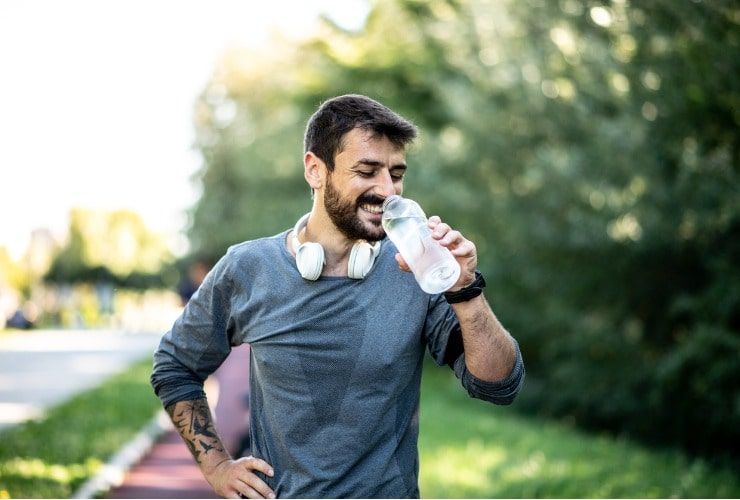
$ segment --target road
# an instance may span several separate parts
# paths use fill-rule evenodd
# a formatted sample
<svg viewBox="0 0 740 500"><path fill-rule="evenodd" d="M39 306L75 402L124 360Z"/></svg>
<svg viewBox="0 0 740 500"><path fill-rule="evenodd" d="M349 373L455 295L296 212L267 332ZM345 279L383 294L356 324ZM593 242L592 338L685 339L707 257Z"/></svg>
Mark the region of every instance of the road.
<svg viewBox="0 0 740 500"><path fill-rule="evenodd" d="M0 334L0 429L43 415L44 409L61 402L79 392L97 385L108 376L121 371L132 362L150 355L156 347L163 332L149 333L129 333L113 331L81 330L42 330L29 332Z"/></svg>

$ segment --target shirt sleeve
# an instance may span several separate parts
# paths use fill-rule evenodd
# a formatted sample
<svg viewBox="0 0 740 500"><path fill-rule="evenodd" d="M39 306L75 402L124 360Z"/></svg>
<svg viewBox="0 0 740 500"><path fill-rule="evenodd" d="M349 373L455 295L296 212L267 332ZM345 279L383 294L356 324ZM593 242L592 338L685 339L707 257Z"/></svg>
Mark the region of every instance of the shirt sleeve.
<svg viewBox="0 0 740 500"><path fill-rule="evenodd" d="M433 296L430 300L424 331L429 351L435 362L440 366L446 364L451 367L461 383L470 396L497 404L504 405L511 404L523 385L525 374L523 359L518 344L515 340L516 360L511 372L506 378L493 382L481 380L470 373L465 363L465 356L460 325L452 309L441 294Z"/></svg>
<svg viewBox="0 0 740 500"><path fill-rule="evenodd" d="M165 407L177 402L205 397L203 386L204 380L220 366L231 350L231 334L234 329L230 318L231 282L229 270L229 254L227 253L208 274L201 285L189 300L180 316L169 331L163 336L155 353L151 383L155 392Z"/></svg>

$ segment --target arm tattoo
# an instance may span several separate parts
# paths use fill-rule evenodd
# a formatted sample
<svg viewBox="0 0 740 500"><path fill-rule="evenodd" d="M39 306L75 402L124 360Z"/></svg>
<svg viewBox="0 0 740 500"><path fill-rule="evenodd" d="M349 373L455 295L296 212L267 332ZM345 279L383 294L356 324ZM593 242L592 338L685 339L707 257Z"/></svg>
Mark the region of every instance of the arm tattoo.
<svg viewBox="0 0 740 500"><path fill-rule="evenodd" d="M202 465L202 458L214 449L219 452L225 452L225 449L215 429L209 406L205 398L195 400L179 402L168 406L166 410L177 430L183 438L191 453L198 464Z"/></svg>

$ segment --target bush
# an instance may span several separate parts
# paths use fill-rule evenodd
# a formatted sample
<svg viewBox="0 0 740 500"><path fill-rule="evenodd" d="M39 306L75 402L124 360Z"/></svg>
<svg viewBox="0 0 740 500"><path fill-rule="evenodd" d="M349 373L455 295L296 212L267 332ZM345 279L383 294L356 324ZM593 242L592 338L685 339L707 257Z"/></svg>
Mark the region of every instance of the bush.
<svg viewBox="0 0 740 500"><path fill-rule="evenodd" d="M654 371L654 380L648 393L653 430L664 434L663 440L679 442L685 445L688 449L706 454L729 454L733 448L736 452L740 443L740 379L740 339L732 332L708 325L701 325L679 342L678 347L663 358Z"/></svg>

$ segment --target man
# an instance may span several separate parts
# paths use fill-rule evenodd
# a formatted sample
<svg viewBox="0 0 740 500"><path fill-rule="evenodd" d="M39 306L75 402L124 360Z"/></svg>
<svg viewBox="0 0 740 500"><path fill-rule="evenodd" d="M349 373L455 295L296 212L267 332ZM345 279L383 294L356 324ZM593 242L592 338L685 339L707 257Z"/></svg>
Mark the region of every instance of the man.
<svg viewBox="0 0 740 500"><path fill-rule="evenodd" d="M408 267L380 226L383 199L403 191L406 146L417 134L414 126L381 104L364 96L348 95L326 101L310 119L305 134L304 175L313 193L313 209L290 231L233 246L209 274L158 348L151 382L209 482L220 495L233 498L318 497L418 497L418 413L423 350L428 349L436 363L450 365L471 396L509 405L521 386L525 371L517 344L496 319L481 292L485 283L476 271L476 246L435 216L428 221L434 238L450 250L461 266L461 277L446 294L428 295L419 288ZM234 460L226 453L212 422L202 388L203 380L220 365L233 345L251 344L251 440L253 457Z"/></svg>

